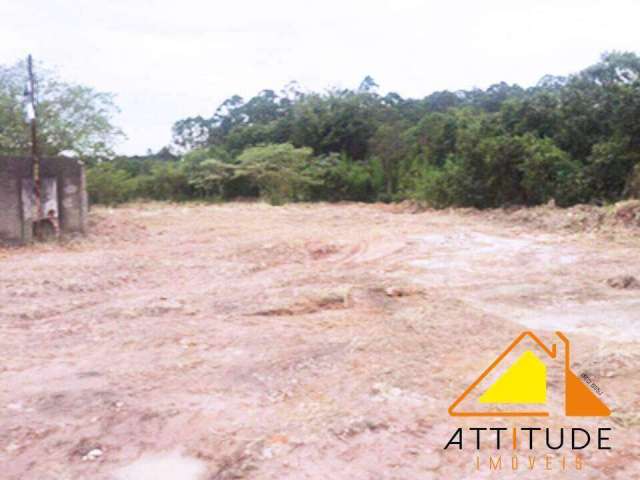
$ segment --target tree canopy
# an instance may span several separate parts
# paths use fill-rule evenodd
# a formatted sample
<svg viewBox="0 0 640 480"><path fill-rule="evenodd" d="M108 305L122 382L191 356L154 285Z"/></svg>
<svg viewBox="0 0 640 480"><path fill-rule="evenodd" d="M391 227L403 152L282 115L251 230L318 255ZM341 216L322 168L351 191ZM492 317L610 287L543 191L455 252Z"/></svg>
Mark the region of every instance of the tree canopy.
<svg viewBox="0 0 640 480"><path fill-rule="evenodd" d="M534 87L526 88L501 82L482 90L438 91L422 99L404 98L395 92L379 95L376 81L368 75L355 90L333 89L323 93L308 93L296 90L277 93L268 89L247 101L236 95L226 100L209 119L198 117L177 122L173 129L176 144L192 149L217 147L235 156L257 145L288 143L297 148L311 148L315 156L341 155L344 175L351 177L344 169L358 171L369 176L369 184L375 187L370 199L422 198L435 204L489 207L511 204L531 205L554 199L561 204L614 201L635 191L640 153L640 57L630 52L613 52L604 54L598 63L567 77L546 75ZM336 192L330 192L326 197L334 198Z"/></svg>
<svg viewBox="0 0 640 480"><path fill-rule="evenodd" d="M63 82L51 71L39 65L37 69L37 106L39 134L38 139L40 153L46 155L56 155L66 151L72 151L79 156L90 158L105 158L113 156L113 148L116 141L123 136L122 131L113 124L113 115L118 112L113 95L96 91L90 87ZM27 71L25 62L19 62L11 67L0 66L0 152L6 154L23 154L30 151L30 139L26 117L26 104L24 98L24 93L27 82Z"/></svg>
<svg viewBox="0 0 640 480"><path fill-rule="evenodd" d="M640 171L640 57L630 52L605 52L599 62L567 77L546 75L535 85L527 88L502 82L480 89L435 92L423 98L406 98L395 92L381 93L378 83L368 75L354 88L333 88L323 92L306 92L294 81L279 91L267 89L248 99L233 94L207 116L193 116L174 122L172 148L143 157L119 157L108 165L98 164L89 178L95 198L125 200L136 196L155 198L232 198L236 196L267 196L277 200L342 200L389 201L413 198L438 206L498 207L508 205L533 205L554 200L561 206L582 202L609 203L638 193ZM54 154L70 149L90 158L103 158L112 152L113 142L121 133L110 123L115 109L112 96L65 83L47 73L40 80L40 111L44 153ZM24 151L28 147L21 96L24 82L24 66L0 68L0 150L6 153Z"/></svg>

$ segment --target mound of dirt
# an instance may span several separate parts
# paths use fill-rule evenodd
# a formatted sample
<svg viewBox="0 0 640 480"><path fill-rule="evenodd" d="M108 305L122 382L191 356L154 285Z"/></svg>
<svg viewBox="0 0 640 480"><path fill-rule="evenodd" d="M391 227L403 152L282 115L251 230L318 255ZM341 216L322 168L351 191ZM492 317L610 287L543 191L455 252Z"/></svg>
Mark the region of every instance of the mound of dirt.
<svg viewBox="0 0 640 480"><path fill-rule="evenodd" d="M332 291L330 292L322 292L308 297L285 306L277 306L252 313L252 315L261 316L288 316L310 314L328 310L344 309L349 307L349 292Z"/></svg>
<svg viewBox="0 0 640 480"><path fill-rule="evenodd" d="M617 203L614 209L613 215L616 220L628 226L640 227L640 200L630 200L628 201Z"/></svg>
<svg viewBox="0 0 640 480"><path fill-rule="evenodd" d="M397 203L383 204L385 203L376 204L377 207L382 210L390 213L403 214L416 214L425 212L431 210L431 208L420 202L413 200L405 200Z"/></svg>
<svg viewBox="0 0 640 480"><path fill-rule="evenodd" d="M634 276L628 275L619 275L606 280L607 285L613 288L620 289L635 289L640 288L640 282Z"/></svg>
<svg viewBox="0 0 640 480"><path fill-rule="evenodd" d="M146 226L132 219L125 218L123 215L117 214L113 209L101 208L90 213L88 229L90 239L107 243L113 243L121 241L138 241L146 235Z"/></svg>
<svg viewBox="0 0 640 480"><path fill-rule="evenodd" d="M575 232L584 232L622 229L626 230L640 228L640 200L628 200L616 204L612 206L578 205L566 208L557 207L554 202L539 206L488 210L481 213L493 220L506 221L512 224L529 226L543 230L565 230Z"/></svg>

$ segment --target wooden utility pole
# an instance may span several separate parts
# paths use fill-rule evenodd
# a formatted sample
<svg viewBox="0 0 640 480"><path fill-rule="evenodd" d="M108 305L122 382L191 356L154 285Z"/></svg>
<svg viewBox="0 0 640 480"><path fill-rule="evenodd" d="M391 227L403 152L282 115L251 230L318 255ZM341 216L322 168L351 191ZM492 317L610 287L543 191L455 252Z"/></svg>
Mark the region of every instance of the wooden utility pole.
<svg viewBox="0 0 640 480"><path fill-rule="evenodd" d="M33 59L29 53L27 60L28 78L28 104L27 106L31 132L31 149L32 171L34 186L35 201L36 221L43 217L41 197L40 159L38 154L37 135L36 93L35 89L36 85L35 76L33 70Z"/></svg>

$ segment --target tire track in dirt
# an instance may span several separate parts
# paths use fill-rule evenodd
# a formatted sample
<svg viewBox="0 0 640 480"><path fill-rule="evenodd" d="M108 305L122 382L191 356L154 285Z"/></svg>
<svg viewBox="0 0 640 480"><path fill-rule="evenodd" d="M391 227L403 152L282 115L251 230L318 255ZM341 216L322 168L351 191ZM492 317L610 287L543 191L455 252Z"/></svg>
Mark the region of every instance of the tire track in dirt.
<svg viewBox="0 0 640 480"><path fill-rule="evenodd" d="M144 204L92 212L93 234L68 245L4 251L0 259L0 329L4 360L0 366L0 451L7 479L89 478L106 479L128 466L146 471L173 465L185 474L205 469L205 478L380 478L457 478L469 468L470 457L443 455L441 441L455 424L444 413L450 402L499 347L516 335L530 316L552 312L542 328L555 327L562 308L581 316L594 311L594 322L604 324L627 303L631 316L635 292L612 289L603 282L612 275L627 273L640 277L637 245L609 242L603 251L601 236L543 232L460 212L401 213L379 205L289 205L277 208L259 204L189 205ZM624 475L638 469L637 392L639 388L637 345L630 337L615 343L588 324L578 325L576 367L595 376L619 415L615 419L626 434L617 438L616 451L631 452ZM613 477L619 467L593 464ZM35 312L34 318L21 318L24 312Z"/></svg>

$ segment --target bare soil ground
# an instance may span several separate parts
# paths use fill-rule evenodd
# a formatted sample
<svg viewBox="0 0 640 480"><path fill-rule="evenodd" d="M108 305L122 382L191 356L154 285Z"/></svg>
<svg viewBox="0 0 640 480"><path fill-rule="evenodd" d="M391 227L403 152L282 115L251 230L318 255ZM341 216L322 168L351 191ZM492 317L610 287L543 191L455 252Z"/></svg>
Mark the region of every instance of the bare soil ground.
<svg viewBox="0 0 640 480"><path fill-rule="evenodd" d="M221 205L144 204L92 211L92 232L88 238L0 251L0 475L7 480L92 479L411 479L516 478L524 472L475 470L475 449L442 449L457 426L514 425L612 427L611 451L586 450L583 471L550 472L536 467L526 478L640 478L640 288L606 280L622 275L640 276L640 232L625 215L616 223L590 211L546 208L514 212L420 211L405 206L300 204L281 207L236 203ZM574 372L590 374L615 414L608 418L524 420L459 419L448 416L447 407L519 332L530 328L544 336L559 328L571 338ZM504 461L511 466L511 451Z"/></svg>

